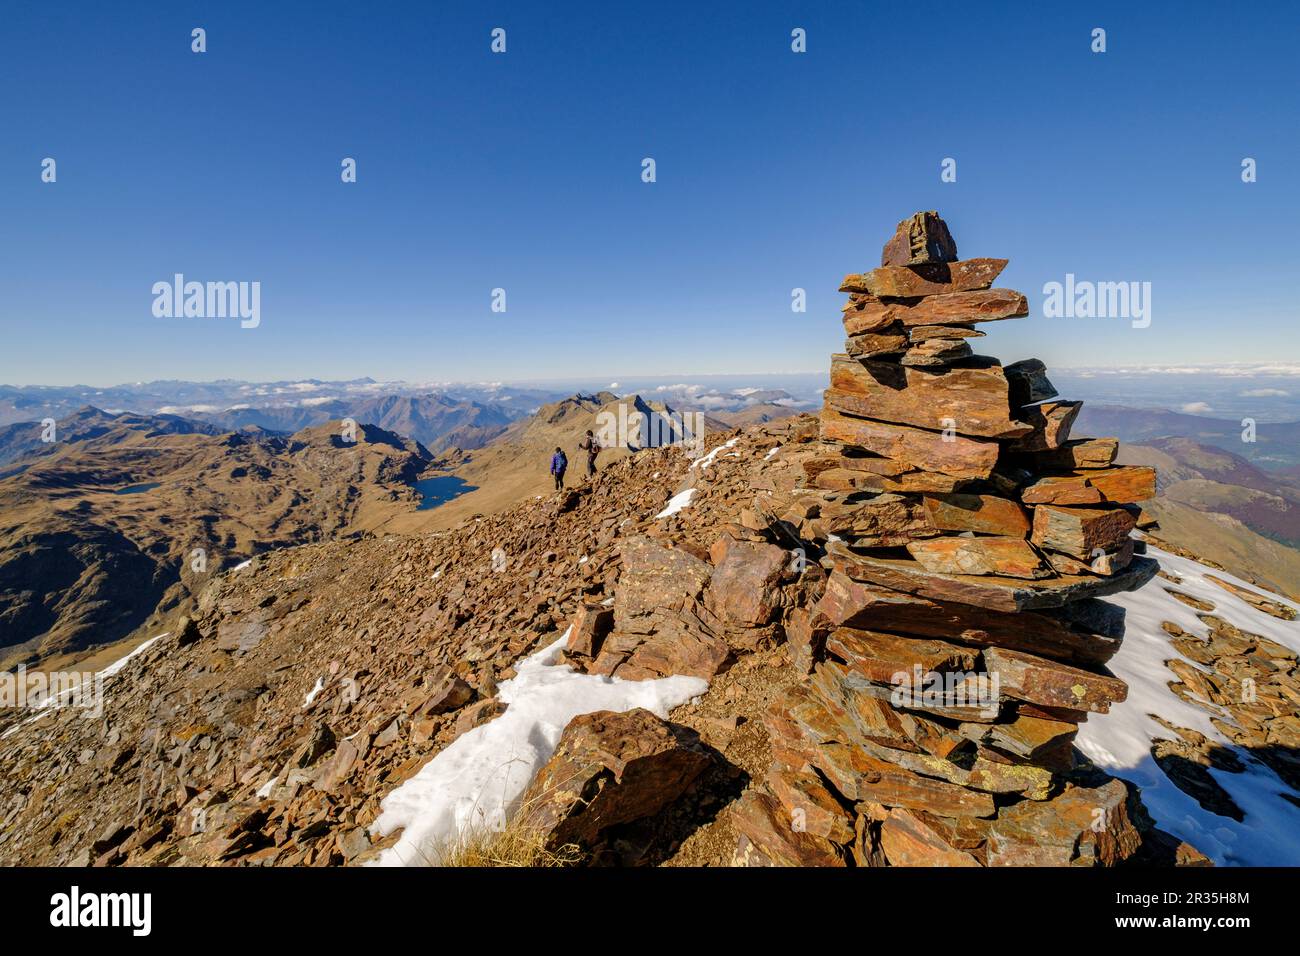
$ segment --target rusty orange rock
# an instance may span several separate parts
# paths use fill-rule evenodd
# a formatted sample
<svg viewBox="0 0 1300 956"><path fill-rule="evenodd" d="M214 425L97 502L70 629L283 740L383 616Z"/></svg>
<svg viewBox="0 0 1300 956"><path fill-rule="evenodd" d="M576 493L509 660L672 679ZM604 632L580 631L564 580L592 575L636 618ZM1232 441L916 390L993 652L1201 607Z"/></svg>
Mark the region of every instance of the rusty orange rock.
<svg viewBox="0 0 1300 956"><path fill-rule="evenodd" d="M943 262L909 266L883 266L868 273L847 275L840 288L841 292L864 293L878 297L904 298L958 293L988 289L1007 264L1007 259L980 258L950 262Z"/></svg>

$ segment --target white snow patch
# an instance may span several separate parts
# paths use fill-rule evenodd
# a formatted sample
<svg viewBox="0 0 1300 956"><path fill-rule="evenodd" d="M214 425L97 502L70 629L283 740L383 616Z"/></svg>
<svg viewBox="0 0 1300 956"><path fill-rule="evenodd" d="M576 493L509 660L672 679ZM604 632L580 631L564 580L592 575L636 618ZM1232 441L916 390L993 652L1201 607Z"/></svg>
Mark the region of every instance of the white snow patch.
<svg viewBox="0 0 1300 956"><path fill-rule="evenodd" d="M278 775L272 777L261 787L256 791L255 796L260 799L265 799L270 797L271 793L278 781Z"/></svg>
<svg viewBox="0 0 1300 956"><path fill-rule="evenodd" d="M133 659L141 654L162 638L169 636L170 632L164 632L143 642L126 655L96 673L96 679L107 679L119 673Z"/></svg>
<svg viewBox="0 0 1300 956"><path fill-rule="evenodd" d="M9 728L0 735L0 740L5 739L57 707L66 698L71 698L79 692L79 688L71 687L55 695L48 696L37 705L30 716ZM170 632L163 632L144 641L127 654L87 678L92 683L106 681L123 670L129 661L141 654L162 638L169 636Z"/></svg>
<svg viewBox="0 0 1300 956"><path fill-rule="evenodd" d="M502 715L463 734L383 800L373 831L382 837L403 828L399 841L375 859L375 866L426 865L437 856L437 849L465 832L480 828L500 828L513 812L523 792L537 772L553 754L564 728L576 716L600 710L625 711L640 707L663 717L673 708L703 693L709 685L701 678L679 676L636 682L578 672L558 660L569 633L567 629L559 639L517 664L516 676L498 685L499 700L509 705Z"/></svg>
<svg viewBox="0 0 1300 956"><path fill-rule="evenodd" d="M578 564L581 565L586 564L589 560L589 555L582 555L578 561Z"/></svg>
<svg viewBox="0 0 1300 956"><path fill-rule="evenodd" d="M232 572L241 570L247 567L251 564L251 558L238 564L231 569Z"/></svg>
<svg viewBox="0 0 1300 956"><path fill-rule="evenodd" d="M780 445L776 445L765 454L764 461L769 460L775 456L780 450L784 446Z"/></svg>
<svg viewBox="0 0 1300 956"><path fill-rule="evenodd" d="M733 438L722 444L716 447L706 455L692 463L690 467L694 468L698 467L702 470L711 465L719 453L724 450L733 447L737 442L739 438Z"/></svg>
<svg viewBox="0 0 1300 956"><path fill-rule="evenodd" d="M1285 622L1267 615L1205 578L1207 573L1260 594L1259 589L1232 575L1149 546L1148 555L1157 558L1165 571L1181 579L1180 585L1157 577L1138 590L1104 599L1127 609L1124 642L1107 666L1130 686L1127 699L1082 725L1075 745L1097 764L1140 788L1142 800L1159 827L1192 844L1220 865L1296 865L1300 860L1300 810L1281 796L1291 791L1279 777L1245 748L1237 747L1211 723L1211 712L1183 701L1167 687L1178 679L1165 665L1166 659L1187 659L1174 648L1161 623L1168 621L1197 636L1206 637L1210 628L1199 620L1196 611L1169 595L1168 587L1214 604L1214 615L1243 630L1265 637L1300 653L1300 621ZM1152 740L1177 736L1151 718L1152 713L1179 727L1191 729L1230 749L1247 765L1243 773L1208 772L1246 814L1241 823L1206 810L1169 780L1150 755ZM1274 594L1264 594L1269 600L1300 608Z"/></svg>
<svg viewBox="0 0 1300 956"><path fill-rule="evenodd" d="M662 511L656 515L656 518L662 518L670 516L682 510L690 505L696 492L696 488L689 488L673 496Z"/></svg>

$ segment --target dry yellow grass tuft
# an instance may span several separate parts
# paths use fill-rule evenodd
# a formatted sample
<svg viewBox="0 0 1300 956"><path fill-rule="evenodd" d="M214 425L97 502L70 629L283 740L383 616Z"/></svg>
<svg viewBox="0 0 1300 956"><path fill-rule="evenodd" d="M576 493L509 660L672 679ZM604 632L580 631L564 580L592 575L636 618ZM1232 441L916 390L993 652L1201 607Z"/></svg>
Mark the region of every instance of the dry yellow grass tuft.
<svg viewBox="0 0 1300 956"><path fill-rule="evenodd" d="M547 846L547 835L545 831L520 821L521 815L517 815L502 830L476 829L462 834L457 840L441 849L431 863L436 867L559 867L576 865L582 861L582 855L577 845L569 844L552 849Z"/></svg>

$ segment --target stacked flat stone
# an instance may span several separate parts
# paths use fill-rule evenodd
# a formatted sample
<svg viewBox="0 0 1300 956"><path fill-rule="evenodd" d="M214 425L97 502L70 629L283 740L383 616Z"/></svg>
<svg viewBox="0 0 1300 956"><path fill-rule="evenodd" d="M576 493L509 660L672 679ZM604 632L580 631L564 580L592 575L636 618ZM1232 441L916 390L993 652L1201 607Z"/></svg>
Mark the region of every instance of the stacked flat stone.
<svg viewBox="0 0 1300 956"><path fill-rule="evenodd" d="M905 219L884 249L880 268L844 279L846 350L833 357L820 423L822 444L805 460L806 488L778 503L781 523L825 554L826 589L814 608L794 612L787 627L792 647L806 649L810 675L775 702L767 717L775 763L765 789L752 790L738 807L739 863L901 865L1113 864L1134 854L1142 841L1127 812L1131 801L1123 784L1086 764L1072 746L1079 724L1125 698L1127 687L1103 666L1121 645L1123 611L1096 598L1140 586L1156 573L1157 563L1134 553L1138 503L1155 495L1153 469L1116 466L1117 440L1070 438L1081 403L1057 400L1043 363L1033 359L1007 366L972 353L980 323L1021 318L1029 313L1022 293L993 287L1006 259L958 259L955 242L936 212Z"/></svg>

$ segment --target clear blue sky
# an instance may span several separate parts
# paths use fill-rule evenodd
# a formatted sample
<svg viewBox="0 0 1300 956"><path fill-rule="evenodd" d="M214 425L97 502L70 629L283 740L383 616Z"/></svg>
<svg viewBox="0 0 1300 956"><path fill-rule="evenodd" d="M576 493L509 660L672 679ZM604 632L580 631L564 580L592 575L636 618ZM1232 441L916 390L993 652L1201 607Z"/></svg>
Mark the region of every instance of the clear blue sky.
<svg viewBox="0 0 1300 956"><path fill-rule="evenodd" d="M997 327L981 345L1008 361L1036 354L1056 366L1300 359L1295 291L1300 152L1300 15L1295 4L1075 3L808 3L34 3L6 0L0 29L0 383L108 384L153 378L379 378L483 380L821 370L842 341L837 286L843 273L872 267L896 221L918 209L940 209L965 255L1011 258L1000 284L1028 293L1035 317ZM1135 331L1123 320L1040 318L1041 287L1070 271L1082 279L1153 282L1152 327ZM262 326L245 330L232 320L154 319L150 286L178 271L191 279L261 281ZM340 183L342 157L358 159L359 183ZM192 27L207 28L208 53L190 53ZM791 288L807 288L808 313L790 312ZM492 55L489 31L506 28L508 53ZM807 29L807 54L790 52L791 28ZM40 183L40 161L57 159L58 183ZM1244 156L1258 160L1258 183L1240 182ZM507 313L489 311L492 288L507 289ZM1107 53L1089 51L1094 26L1107 29ZM939 182L944 157L957 159L957 183ZM656 159L658 182L641 183L641 159Z"/></svg>

